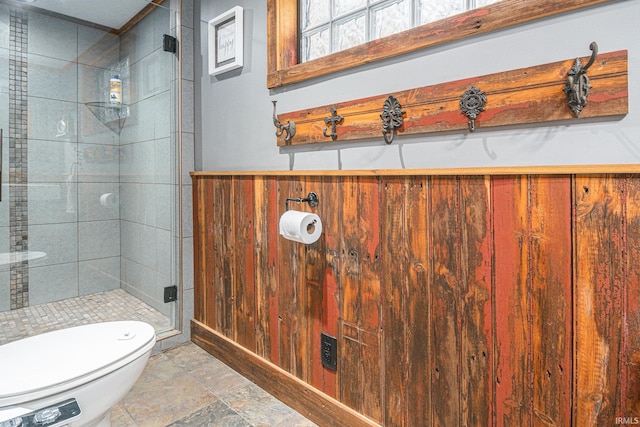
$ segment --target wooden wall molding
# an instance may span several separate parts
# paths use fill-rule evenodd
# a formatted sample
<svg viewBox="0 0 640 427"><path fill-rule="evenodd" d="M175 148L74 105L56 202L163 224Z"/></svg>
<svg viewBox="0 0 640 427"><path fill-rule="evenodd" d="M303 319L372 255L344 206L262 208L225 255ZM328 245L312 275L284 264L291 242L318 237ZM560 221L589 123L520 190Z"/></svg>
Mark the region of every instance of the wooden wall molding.
<svg viewBox="0 0 640 427"><path fill-rule="evenodd" d="M318 424L323 425L358 427L379 427L379 424L363 416L336 400L331 398L275 365L259 357L216 331L197 321L191 320L191 333L192 341L229 366L286 404L294 408L303 415Z"/></svg>
<svg viewBox="0 0 640 427"><path fill-rule="evenodd" d="M277 146L292 146L316 143L327 143L376 138L382 139L382 122L380 116L385 101L389 95L396 96L404 111L404 125L396 130L396 135L410 135L448 131L468 130L468 118L460 111L460 98L471 85L483 91L487 98L486 108L475 121L476 130L501 126L554 122L568 120L578 123L567 104L564 88L568 72L575 62L575 58L568 60L407 90L391 94L385 94L297 111L278 114L278 119L283 123L296 122L296 135L287 142L283 136L277 138ZM580 115L580 119L600 117L621 116L628 113L628 65L627 50L599 54L587 73L593 87L587 105ZM332 107L345 118L337 127L337 137L335 141L323 135L323 130L329 127L324 120L330 113ZM590 57L583 57L580 61L585 65Z"/></svg>
<svg viewBox="0 0 640 427"><path fill-rule="evenodd" d="M634 174L640 171L640 164L603 164L601 165L561 165L527 166L487 167L418 169L382 169L360 170L303 170L281 171L210 171L190 172L192 177L231 177L236 176L240 177L265 176L315 177L364 176L446 176L513 175L555 175L578 174Z"/></svg>

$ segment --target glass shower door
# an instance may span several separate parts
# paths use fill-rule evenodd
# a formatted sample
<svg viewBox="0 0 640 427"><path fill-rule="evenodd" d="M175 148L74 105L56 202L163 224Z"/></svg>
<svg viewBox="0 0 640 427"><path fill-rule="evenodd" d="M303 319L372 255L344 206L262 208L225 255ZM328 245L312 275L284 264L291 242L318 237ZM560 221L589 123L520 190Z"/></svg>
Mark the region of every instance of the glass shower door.
<svg viewBox="0 0 640 427"><path fill-rule="evenodd" d="M177 197L175 104L177 56L162 50L163 34L171 34L171 12L163 6L155 7L130 26L118 33L93 24L36 9L0 4L0 127L4 132L1 161L2 185L0 207L0 313L71 299L81 305L83 296L107 312L116 313L122 296L135 298L131 306L155 313L153 322L159 333L173 329L176 318L176 302L165 298L177 285ZM110 81L117 75L121 82L121 102L109 102ZM110 7L98 1L95 7ZM128 318L136 318L139 314L129 313Z"/></svg>

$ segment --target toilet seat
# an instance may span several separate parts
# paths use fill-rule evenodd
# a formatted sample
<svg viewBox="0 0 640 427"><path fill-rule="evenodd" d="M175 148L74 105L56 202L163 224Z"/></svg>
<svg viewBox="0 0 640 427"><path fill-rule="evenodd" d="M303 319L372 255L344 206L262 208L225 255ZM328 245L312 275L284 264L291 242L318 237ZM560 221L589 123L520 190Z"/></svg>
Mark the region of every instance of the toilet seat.
<svg viewBox="0 0 640 427"><path fill-rule="evenodd" d="M55 331L24 339L0 346L0 359L3 365L3 377L0 383L0 408L10 405L16 405L77 387L115 371L150 351L155 343L155 331L151 325L138 321L118 321L92 324Z"/></svg>

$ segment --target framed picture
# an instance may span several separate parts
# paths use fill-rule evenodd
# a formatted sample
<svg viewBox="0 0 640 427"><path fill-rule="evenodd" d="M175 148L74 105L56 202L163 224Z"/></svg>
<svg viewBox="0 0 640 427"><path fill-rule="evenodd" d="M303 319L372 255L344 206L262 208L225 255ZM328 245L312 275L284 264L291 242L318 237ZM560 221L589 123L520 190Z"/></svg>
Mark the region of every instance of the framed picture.
<svg viewBox="0 0 640 427"><path fill-rule="evenodd" d="M208 21L209 70L209 75L217 75L243 66L243 9L237 6L224 13Z"/></svg>

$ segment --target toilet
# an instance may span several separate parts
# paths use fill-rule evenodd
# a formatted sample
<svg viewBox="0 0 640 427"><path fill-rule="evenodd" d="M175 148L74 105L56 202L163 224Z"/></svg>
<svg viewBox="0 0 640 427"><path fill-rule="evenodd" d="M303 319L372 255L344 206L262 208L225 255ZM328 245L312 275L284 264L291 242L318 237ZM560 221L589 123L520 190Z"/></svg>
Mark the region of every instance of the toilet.
<svg viewBox="0 0 640 427"><path fill-rule="evenodd" d="M110 427L110 409L123 398L132 387L144 369L156 340L154 328L145 322L135 321L116 321L92 324L64 329L27 338L0 346L0 364L2 372L0 379L0 427L35 426Z"/></svg>

